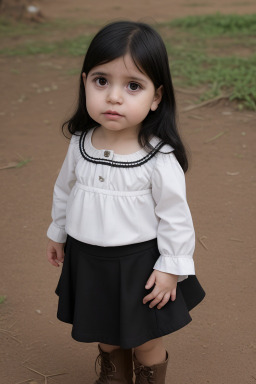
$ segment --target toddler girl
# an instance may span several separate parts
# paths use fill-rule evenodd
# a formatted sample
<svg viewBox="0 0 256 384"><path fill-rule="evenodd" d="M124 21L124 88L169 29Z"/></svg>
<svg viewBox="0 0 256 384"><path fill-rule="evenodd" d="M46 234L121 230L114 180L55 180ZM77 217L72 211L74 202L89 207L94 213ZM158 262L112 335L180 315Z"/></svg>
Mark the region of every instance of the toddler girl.
<svg viewBox="0 0 256 384"><path fill-rule="evenodd" d="M99 353L97 360L102 368L96 384L119 383L132 384L134 370L136 384L165 383L168 354L163 343L163 336L182 328L191 321L189 311L203 299L204 292L195 275L193 256L195 241L193 225L186 197L184 173L188 167L186 153L176 126L175 99L166 50L163 41L157 32L146 24L122 21L105 26L93 39L86 54L81 72L78 104L75 113L64 125L72 136L68 151L54 188L52 215L53 220L47 232L49 239L47 254L49 262L56 267L64 263L56 292L59 297L58 318L62 321L73 324L72 337L79 342L98 342Z"/></svg>

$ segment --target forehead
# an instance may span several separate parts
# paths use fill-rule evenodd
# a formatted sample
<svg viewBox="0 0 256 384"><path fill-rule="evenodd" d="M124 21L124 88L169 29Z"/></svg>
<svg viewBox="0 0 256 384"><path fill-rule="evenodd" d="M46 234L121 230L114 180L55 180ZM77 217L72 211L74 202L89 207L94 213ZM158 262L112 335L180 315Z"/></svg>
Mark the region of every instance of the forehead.
<svg viewBox="0 0 256 384"><path fill-rule="evenodd" d="M144 80L149 80L148 76L137 67L129 53L124 56L122 56L112 61L96 66L90 70L89 75L93 75L93 73L100 73L105 74L111 76L136 77L140 78Z"/></svg>

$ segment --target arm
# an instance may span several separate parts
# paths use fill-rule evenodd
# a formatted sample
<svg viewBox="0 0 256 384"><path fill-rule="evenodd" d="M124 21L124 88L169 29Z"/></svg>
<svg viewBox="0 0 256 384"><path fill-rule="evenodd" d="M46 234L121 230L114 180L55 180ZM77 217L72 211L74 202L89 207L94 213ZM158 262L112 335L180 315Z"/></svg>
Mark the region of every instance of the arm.
<svg viewBox="0 0 256 384"><path fill-rule="evenodd" d="M155 264L154 269L165 272L177 275L194 275L195 271L194 267L193 256L195 245L195 234L192 219L186 198L186 190L184 173L173 153L165 155L160 155L157 162L152 178L152 194L156 204L155 208L155 212L159 219L157 235L158 245L160 256Z"/></svg>
<svg viewBox="0 0 256 384"><path fill-rule="evenodd" d="M68 198L76 180L75 172L75 168L76 164L74 151L75 149L75 142L77 139L77 137L73 135L71 141L69 145L68 151L59 174L54 187L53 199L52 210L52 218L53 220L47 231L47 235L49 239L56 243L65 243L67 235L65 231L66 213L66 209Z"/></svg>
<svg viewBox="0 0 256 384"><path fill-rule="evenodd" d="M154 266L154 270L148 280L145 288L149 289L155 284L153 291L143 299L143 303L153 300L150 304L151 309L156 304L159 309L167 303L171 297L172 302L176 297L176 287L179 276L195 274L193 256L195 241L194 229L190 212L186 199L185 176L178 162L173 154L160 154L157 160L155 168L152 177L152 194L156 204L155 208L155 212L159 219L157 238L160 255Z"/></svg>

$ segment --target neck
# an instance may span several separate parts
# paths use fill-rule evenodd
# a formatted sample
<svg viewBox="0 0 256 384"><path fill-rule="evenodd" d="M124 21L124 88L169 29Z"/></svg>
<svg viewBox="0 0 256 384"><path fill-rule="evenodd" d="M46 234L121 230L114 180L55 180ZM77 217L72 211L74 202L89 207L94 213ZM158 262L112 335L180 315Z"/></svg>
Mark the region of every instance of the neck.
<svg viewBox="0 0 256 384"><path fill-rule="evenodd" d="M130 154L135 152L141 149L141 147L138 142L138 135L139 129L126 129L119 131L113 131L100 126L95 129L91 138L92 144L96 149L108 149L113 150L118 154Z"/></svg>
<svg viewBox="0 0 256 384"><path fill-rule="evenodd" d="M139 131L139 127L132 128L128 129L118 130L119 131L111 130L107 129L102 126L101 126L97 128L98 134L105 142L112 143L116 143L126 141L132 141L136 140L137 143Z"/></svg>

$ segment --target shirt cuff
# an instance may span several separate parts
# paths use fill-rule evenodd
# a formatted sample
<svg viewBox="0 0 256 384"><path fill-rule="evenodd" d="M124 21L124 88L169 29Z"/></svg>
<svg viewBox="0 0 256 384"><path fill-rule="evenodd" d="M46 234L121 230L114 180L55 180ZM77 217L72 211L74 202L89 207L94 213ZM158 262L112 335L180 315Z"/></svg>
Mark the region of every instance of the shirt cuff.
<svg viewBox="0 0 256 384"><path fill-rule="evenodd" d="M162 272L169 273L176 275L195 275L195 268L193 259L189 256L182 256L160 255L155 264L153 268Z"/></svg>
<svg viewBox="0 0 256 384"><path fill-rule="evenodd" d="M52 240L59 243L64 243L66 242L67 234L64 228L59 227L55 224L52 222L48 229L47 233L47 237Z"/></svg>

